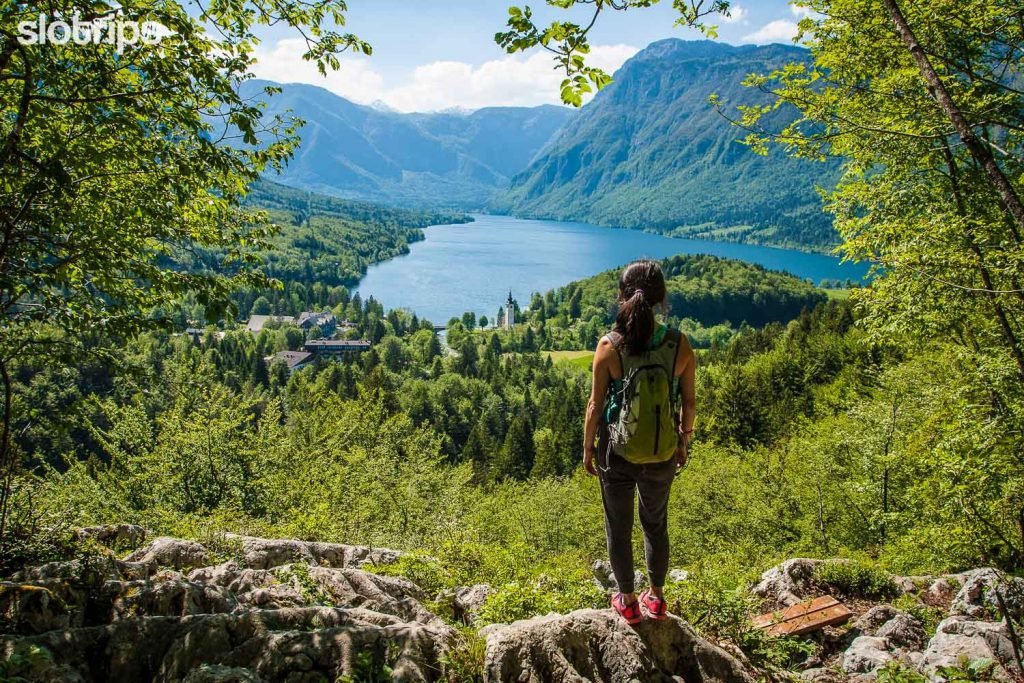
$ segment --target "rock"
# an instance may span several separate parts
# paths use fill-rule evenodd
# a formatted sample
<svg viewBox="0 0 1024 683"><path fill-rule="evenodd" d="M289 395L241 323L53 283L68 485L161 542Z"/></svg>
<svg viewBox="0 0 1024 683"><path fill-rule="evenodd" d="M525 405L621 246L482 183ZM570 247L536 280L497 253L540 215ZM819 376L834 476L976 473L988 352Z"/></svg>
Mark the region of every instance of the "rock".
<svg viewBox="0 0 1024 683"><path fill-rule="evenodd" d="M56 592L44 586L24 585L7 582L0 582L0 631L7 632L37 634L56 629L66 629L71 623L70 612L67 605Z"/></svg>
<svg viewBox="0 0 1024 683"><path fill-rule="evenodd" d="M647 620L632 628L610 610L579 610L563 616L555 614L512 623L490 626L480 632L486 636L485 681L535 683L550 681L591 681L595 683L641 682L685 679L689 683L717 682L724 683L749 683L753 680L734 657L701 638L686 624L673 616L661 621Z"/></svg>
<svg viewBox="0 0 1024 683"><path fill-rule="evenodd" d="M194 570L188 577L189 582L222 587L231 593L241 606L274 609L322 604L339 607L357 607L395 616L407 621L428 624L441 622L419 602L420 589L408 579L373 574L359 569L312 566L303 564L286 565L270 569L243 569L232 561L221 565Z"/></svg>
<svg viewBox="0 0 1024 683"><path fill-rule="evenodd" d="M939 577L929 585L927 589L921 595L921 599L927 604L935 606L948 606L954 598L957 593L961 583L952 577Z"/></svg>
<svg viewBox="0 0 1024 683"><path fill-rule="evenodd" d="M157 565L163 567L171 567L177 570L197 568L207 565L210 560L210 556L206 548L197 542L167 537L157 537L149 545L134 552L125 559L129 562L138 562Z"/></svg>
<svg viewBox="0 0 1024 683"><path fill-rule="evenodd" d="M810 683L839 683L846 678L835 671L824 667L817 667L803 671L799 675L800 680Z"/></svg>
<svg viewBox="0 0 1024 683"><path fill-rule="evenodd" d="M232 594L222 587L191 582L179 579L159 581L110 582L105 587L110 606L108 621L151 616L183 617L188 615L228 613L234 610L238 603Z"/></svg>
<svg viewBox="0 0 1024 683"><path fill-rule="evenodd" d="M965 660L989 659L997 665L993 675L1000 680L1011 680L1022 673L1014 657L1013 648L1005 622L974 621L964 616L952 616L941 622L923 654L920 664L921 671L934 681L942 681L939 668L950 666L955 667Z"/></svg>
<svg viewBox="0 0 1024 683"><path fill-rule="evenodd" d="M683 582L688 581L690 575L688 571L680 569L672 569L668 575L669 579L674 582Z"/></svg>
<svg viewBox="0 0 1024 683"><path fill-rule="evenodd" d="M39 680L120 681L151 680L158 683L182 680L192 674L197 681L238 680L291 681L335 680L345 675L358 681L388 665L393 671L393 680L422 681L436 680L441 654L454 635L450 629L405 623L394 617L360 609L302 608L274 610L255 610L240 613L190 616L178 619L148 618L119 621L107 626L56 631L30 637L0 636L0 657L7 657L18 647L38 646L51 656L40 664ZM259 677L216 678L212 676L242 676L239 670L247 670Z"/></svg>
<svg viewBox="0 0 1024 683"><path fill-rule="evenodd" d="M478 584L470 587L458 587L454 590L451 603L454 618L468 624L472 623L488 598L493 591L489 584Z"/></svg>
<svg viewBox="0 0 1024 683"><path fill-rule="evenodd" d="M1008 610L1013 618L1018 619L1024 617L1024 578L1006 576L991 568L981 568L962 574L962 584L950 606L950 615L955 616L964 616L976 619L991 619L1002 618L995 592L998 589Z"/></svg>
<svg viewBox="0 0 1024 683"><path fill-rule="evenodd" d="M920 621L906 613L899 612L886 622L876 631L875 635L886 640L890 647L910 651L920 651L924 646L927 636Z"/></svg>
<svg viewBox="0 0 1024 683"><path fill-rule="evenodd" d="M123 578L119 564L115 558L108 556L96 556L85 559L80 559L47 563L39 566L25 568L13 574L12 580L19 583L58 580L62 580L77 585L99 585L108 580L118 580Z"/></svg>
<svg viewBox="0 0 1024 683"><path fill-rule="evenodd" d="M146 532L143 527L132 524L110 524L112 525L92 526L76 529L75 538L80 541L88 539L94 540L106 546L130 549L136 548L144 542L146 537Z"/></svg>
<svg viewBox="0 0 1024 683"><path fill-rule="evenodd" d="M312 542L289 539L263 539L226 533L225 538L230 542L239 542L242 563L249 568L266 569L299 562L336 568L353 567L360 567L367 564L387 564L395 561L403 554L398 551L382 548L374 548L331 543Z"/></svg>
<svg viewBox="0 0 1024 683"><path fill-rule="evenodd" d="M851 626L851 631L855 631L859 635L866 635L873 636L877 634L878 629L898 615L903 613L890 605L884 604L880 604L872 607L866 612L856 619Z"/></svg>
<svg viewBox="0 0 1024 683"><path fill-rule="evenodd" d="M750 592L780 607L787 607L797 604L810 594L813 589L813 580L815 568L823 561L814 559L798 558L788 560L764 572L758 584Z"/></svg>
<svg viewBox="0 0 1024 683"><path fill-rule="evenodd" d="M842 655L842 667L845 672L852 674L866 674L875 672L897 656L890 650L888 644L884 638L872 636L860 636L854 640L852 644Z"/></svg>
<svg viewBox="0 0 1024 683"><path fill-rule="evenodd" d="M594 577L594 583L599 589L608 592L618 592L618 587L610 563L604 560L596 560L592 566L592 570ZM638 592L644 590L648 585L648 580L645 573L637 571L634 576L634 589Z"/></svg>
<svg viewBox="0 0 1024 683"><path fill-rule="evenodd" d="M216 665L212 666L204 665L192 671L183 679L182 683L263 683L263 679L250 670L234 667L228 667Z"/></svg>

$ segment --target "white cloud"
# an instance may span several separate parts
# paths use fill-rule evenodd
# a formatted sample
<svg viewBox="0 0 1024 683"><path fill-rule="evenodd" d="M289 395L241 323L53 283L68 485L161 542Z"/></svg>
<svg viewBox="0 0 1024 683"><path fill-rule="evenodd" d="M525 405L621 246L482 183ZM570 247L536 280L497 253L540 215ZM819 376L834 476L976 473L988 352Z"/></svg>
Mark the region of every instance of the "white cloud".
<svg viewBox="0 0 1024 683"><path fill-rule="evenodd" d="M531 106L548 103L559 103L559 87L564 76L555 70L550 55L544 52L503 57L477 66L457 61L438 61L418 66L399 83L387 84L383 76L372 68L372 59L354 56L343 58L340 70L321 77L315 66L300 59L306 45L302 39L283 39L266 50L257 50L257 62L251 70L258 77L284 83L302 82L320 86L355 102L366 104L380 102L398 111L433 111L453 108L476 109L488 106ZM640 49L626 45L593 46L587 63L612 73Z"/></svg>
<svg viewBox="0 0 1024 683"><path fill-rule="evenodd" d="M816 14L813 10L807 7L801 7L791 4L790 7L791 13L795 16L799 18L809 17Z"/></svg>
<svg viewBox="0 0 1024 683"><path fill-rule="evenodd" d="M719 19L722 23L727 24L737 23L745 21L749 13L747 9L739 5L731 5L729 12L729 16L723 16Z"/></svg>
<svg viewBox="0 0 1024 683"><path fill-rule="evenodd" d="M322 76L314 63L303 60L302 55L306 50L306 40L299 38L280 39L270 50L259 48L256 52L256 61L251 70L257 77L281 83L307 83L323 87L344 97L360 101L373 102L377 94L384 92L384 78L374 70L367 58L353 55L344 55L341 60L341 69L333 72L328 69L326 77Z"/></svg>
<svg viewBox="0 0 1024 683"><path fill-rule="evenodd" d="M787 20L775 20L767 24L755 32L745 36L741 40L745 43L765 44L770 43L791 43L797 34L799 29L797 23Z"/></svg>

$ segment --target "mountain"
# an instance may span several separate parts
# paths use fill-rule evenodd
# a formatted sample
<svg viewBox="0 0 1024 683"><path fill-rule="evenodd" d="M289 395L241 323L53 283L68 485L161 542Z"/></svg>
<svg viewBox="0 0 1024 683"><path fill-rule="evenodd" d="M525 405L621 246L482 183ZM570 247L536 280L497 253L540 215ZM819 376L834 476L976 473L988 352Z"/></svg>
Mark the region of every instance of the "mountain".
<svg viewBox="0 0 1024 683"><path fill-rule="evenodd" d="M304 84L283 84L281 93L265 99L268 115L289 113L307 122L300 132L302 144L282 175L273 179L288 185L349 198L402 206L484 208L498 189L506 187L511 176L522 170L574 112L565 108L552 106L484 108L471 113L403 114L355 104L324 89ZM267 81L251 81L244 83L243 96L260 98Z"/></svg>
<svg viewBox="0 0 1024 683"><path fill-rule="evenodd" d="M823 212L814 184L833 185L838 176L838 165L790 159L775 149L768 157L760 157L738 142L745 133L728 122L708 102L709 95L718 94L728 106L765 101L759 92L740 83L749 73L766 72L787 63L810 59L805 49L781 45L737 47L708 41L671 40L657 41L631 59L616 73L614 82L579 112L572 125L564 127L538 158L512 180L510 190L493 205L495 210L528 217L580 220L611 226L645 229L665 233L781 245L824 248L837 241L829 219Z"/></svg>

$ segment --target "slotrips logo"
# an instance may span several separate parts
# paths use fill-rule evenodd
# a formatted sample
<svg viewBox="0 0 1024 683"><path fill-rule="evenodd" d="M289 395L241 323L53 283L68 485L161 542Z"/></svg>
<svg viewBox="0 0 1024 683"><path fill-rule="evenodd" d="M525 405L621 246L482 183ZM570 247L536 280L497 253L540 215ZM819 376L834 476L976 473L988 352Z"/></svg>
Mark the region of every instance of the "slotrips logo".
<svg viewBox="0 0 1024 683"><path fill-rule="evenodd" d="M139 22L124 18L116 11L109 14L84 20L78 13L67 19L40 14L36 20L26 20L19 23L17 40L22 45L52 45L65 46L71 44L80 46L106 44L114 45L119 54L127 48L141 44L149 46L155 45L170 32L160 23L151 21Z"/></svg>

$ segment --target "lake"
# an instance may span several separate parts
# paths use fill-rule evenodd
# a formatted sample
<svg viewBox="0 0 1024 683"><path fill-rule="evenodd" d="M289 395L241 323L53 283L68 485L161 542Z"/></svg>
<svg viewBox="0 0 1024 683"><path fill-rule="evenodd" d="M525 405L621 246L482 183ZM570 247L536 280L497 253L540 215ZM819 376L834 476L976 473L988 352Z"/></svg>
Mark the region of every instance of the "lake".
<svg viewBox="0 0 1024 683"><path fill-rule="evenodd" d="M782 270L817 283L825 279L861 281L868 269L866 264L842 263L835 257L792 250L704 240L677 239L630 230L610 229L582 223L518 219L504 216L476 215L474 224L432 226L425 230L426 239L410 245L410 253L370 267L356 289L364 300L371 295L387 308L407 308L439 325L469 310L492 319L510 292L525 308L532 292L543 292L624 264L641 257L664 258L680 254L707 254L743 260L775 270Z"/></svg>

